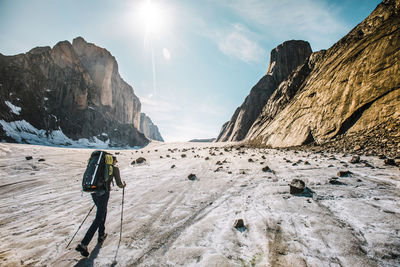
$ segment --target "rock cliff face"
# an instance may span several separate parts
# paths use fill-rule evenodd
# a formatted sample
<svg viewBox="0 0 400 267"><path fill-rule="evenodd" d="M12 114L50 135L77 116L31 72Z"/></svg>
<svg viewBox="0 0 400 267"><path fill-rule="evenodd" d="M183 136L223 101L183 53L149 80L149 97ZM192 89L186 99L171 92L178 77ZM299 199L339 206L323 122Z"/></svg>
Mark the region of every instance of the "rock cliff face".
<svg viewBox="0 0 400 267"><path fill-rule="evenodd" d="M111 146L141 146L148 143L148 139L138 131L139 126L141 105L139 100L135 95L131 86L122 80L118 72L118 66L114 57L107 50L86 42L83 38L79 37L72 42L65 41L57 43L53 48L47 47L37 47L27 53L13 56L5 56L0 54L0 93L1 97L0 106L0 121L3 128L0 132L0 139L11 141L25 142L30 143L29 139L16 137L15 133L28 134L37 134L37 132L45 132L45 137L51 139L56 131L62 131L69 139L74 140L85 138L92 140L97 138ZM21 110L15 113L15 108Z"/></svg>
<svg viewBox="0 0 400 267"><path fill-rule="evenodd" d="M159 131L157 126L153 124L153 123L149 117L144 113L141 113L140 116L140 130L147 138L158 141L164 142L164 141Z"/></svg>
<svg viewBox="0 0 400 267"><path fill-rule="evenodd" d="M323 143L344 135L351 135L367 129L400 127L400 66L399 62L400 54L400 0L388 0L382 2L367 18L343 38L329 49L312 54L303 65L296 69L279 87L270 98L257 119L247 134L246 140L253 144L280 147L296 146L312 142Z"/></svg>
<svg viewBox="0 0 400 267"><path fill-rule="evenodd" d="M269 68L266 75L251 89L250 93L246 98L243 104L238 108L237 108L230 121L224 124L216 141L239 141L244 139L253 123L257 118L270 97L278 87L280 83L288 77L291 72L304 62L307 57L312 53L311 48L308 42L292 40L285 42L272 50L271 52Z"/></svg>

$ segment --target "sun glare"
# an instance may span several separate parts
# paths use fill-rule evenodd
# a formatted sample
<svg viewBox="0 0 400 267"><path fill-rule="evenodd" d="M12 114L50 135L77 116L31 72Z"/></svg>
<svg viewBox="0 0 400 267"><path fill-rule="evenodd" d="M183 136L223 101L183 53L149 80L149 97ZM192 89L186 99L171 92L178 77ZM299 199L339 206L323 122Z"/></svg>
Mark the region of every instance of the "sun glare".
<svg viewBox="0 0 400 267"><path fill-rule="evenodd" d="M148 0L142 5L140 12L140 19L144 25L147 34L148 33L158 33L162 30L163 24L165 21L165 17L164 13L159 4L152 2Z"/></svg>

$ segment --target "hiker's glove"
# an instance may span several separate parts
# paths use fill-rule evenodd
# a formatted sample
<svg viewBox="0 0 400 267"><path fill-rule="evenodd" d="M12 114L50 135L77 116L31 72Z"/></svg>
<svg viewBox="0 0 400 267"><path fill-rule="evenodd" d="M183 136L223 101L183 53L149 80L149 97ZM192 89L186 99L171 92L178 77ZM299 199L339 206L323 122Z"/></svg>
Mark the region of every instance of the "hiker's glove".
<svg viewBox="0 0 400 267"><path fill-rule="evenodd" d="M126 186L126 182L124 180L123 184L123 188L127 187Z"/></svg>

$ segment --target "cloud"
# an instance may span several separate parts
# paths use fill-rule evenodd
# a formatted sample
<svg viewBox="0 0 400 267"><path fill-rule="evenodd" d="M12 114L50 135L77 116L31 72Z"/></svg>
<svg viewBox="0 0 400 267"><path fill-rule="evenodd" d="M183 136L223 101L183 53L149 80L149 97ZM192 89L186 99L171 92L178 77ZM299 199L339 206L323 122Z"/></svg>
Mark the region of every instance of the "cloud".
<svg viewBox="0 0 400 267"><path fill-rule="evenodd" d="M265 51L261 47L255 40L251 38L252 33L246 28L240 24L233 24L231 29L227 32L218 32L217 35L218 48L227 56L234 57L247 63L258 62L264 59Z"/></svg>
<svg viewBox="0 0 400 267"><path fill-rule="evenodd" d="M298 1L284 0L277 1L269 0L248 0L244 1L238 0L221 0L220 3L225 7L230 9L244 21L253 28L254 27L271 39L303 38L314 43L317 47L329 45L339 37L349 30L349 26L340 20L337 15L338 7L328 5L327 1L305 0L296 0Z"/></svg>

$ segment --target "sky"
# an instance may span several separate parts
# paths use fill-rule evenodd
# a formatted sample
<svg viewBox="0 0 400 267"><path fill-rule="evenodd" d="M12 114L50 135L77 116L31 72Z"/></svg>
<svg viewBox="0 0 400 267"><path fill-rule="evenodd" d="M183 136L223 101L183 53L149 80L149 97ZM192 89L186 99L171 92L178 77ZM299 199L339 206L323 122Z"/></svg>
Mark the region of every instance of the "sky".
<svg viewBox="0 0 400 267"><path fill-rule="evenodd" d="M0 53L7 55L24 53L37 46L54 46L57 42L65 40L71 41L79 35L89 42L107 49L117 60L121 77L132 86L142 105L142 112L146 113L158 127L166 142L217 137L222 125L231 118L236 108L240 106L252 88L267 71L271 49L288 40L307 40L314 51L329 48L371 13L381 1L375 0L195 0L64 0L0 0Z"/></svg>

